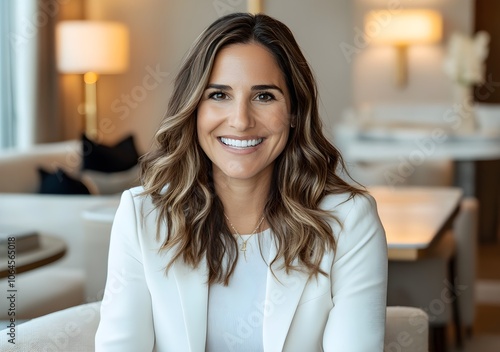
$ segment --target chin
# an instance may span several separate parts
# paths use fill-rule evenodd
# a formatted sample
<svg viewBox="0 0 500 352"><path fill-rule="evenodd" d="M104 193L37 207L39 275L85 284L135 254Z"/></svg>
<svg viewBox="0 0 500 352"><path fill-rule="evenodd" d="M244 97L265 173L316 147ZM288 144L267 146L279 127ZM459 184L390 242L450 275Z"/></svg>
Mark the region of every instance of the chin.
<svg viewBox="0 0 500 352"><path fill-rule="evenodd" d="M217 167L219 175L224 178L228 178L238 180L249 180L255 178L261 178L267 174L272 172L273 168L268 165L261 168L256 168L255 165L244 165L238 164L237 168L226 164L224 167ZM214 170L214 177L215 175L215 168Z"/></svg>
<svg viewBox="0 0 500 352"><path fill-rule="evenodd" d="M243 180L252 178L258 174L258 172L247 170L235 170L221 169L221 174L222 176L227 178Z"/></svg>
<svg viewBox="0 0 500 352"><path fill-rule="evenodd" d="M253 173L237 172L226 172L228 173L223 173L227 178L243 180L252 178L254 175Z"/></svg>

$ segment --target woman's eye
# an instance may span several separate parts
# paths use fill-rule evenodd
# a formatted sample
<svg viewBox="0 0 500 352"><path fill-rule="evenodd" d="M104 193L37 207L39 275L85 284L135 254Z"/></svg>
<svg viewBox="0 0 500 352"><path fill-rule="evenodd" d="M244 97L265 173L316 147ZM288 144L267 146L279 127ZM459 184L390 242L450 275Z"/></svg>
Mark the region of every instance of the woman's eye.
<svg viewBox="0 0 500 352"><path fill-rule="evenodd" d="M274 100L275 97L272 94L268 93L259 93L257 96L257 100L260 101L264 102L268 102L272 100Z"/></svg>
<svg viewBox="0 0 500 352"><path fill-rule="evenodd" d="M227 95L225 93L221 92L214 92L209 95L210 100L211 99L216 100L223 100L227 99Z"/></svg>

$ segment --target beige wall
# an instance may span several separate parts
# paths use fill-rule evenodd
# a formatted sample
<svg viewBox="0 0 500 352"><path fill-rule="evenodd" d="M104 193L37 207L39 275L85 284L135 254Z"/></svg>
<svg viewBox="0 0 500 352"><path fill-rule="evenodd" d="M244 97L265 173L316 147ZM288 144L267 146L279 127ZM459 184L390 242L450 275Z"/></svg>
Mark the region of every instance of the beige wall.
<svg viewBox="0 0 500 352"><path fill-rule="evenodd" d="M146 0L142 1L130 0L90 0L87 4L87 18L92 19L120 20L129 26L131 37L131 48L130 69L126 74L110 76L101 76L98 87L98 113L100 117L103 142L112 143L131 131L137 136L139 146L142 151L148 148L155 130L166 109L171 90L172 81L183 55L200 32L215 19L226 13L246 10L245 0ZM317 76L321 99L321 110L328 129L334 119L342 109L350 104L351 90L350 66L343 58L337 44L347 36L351 27L351 5L349 0L338 1L324 0L303 1L299 0L266 0L265 12L282 20L291 28L310 62ZM151 71L161 72L152 75Z"/></svg>
<svg viewBox="0 0 500 352"><path fill-rule="evenodd" d="M332 129L334 122L340 118L341 111L352 104L352 84L350 64L346 61L339 45L350 36L352 25L352 4L350 0L266 0L266 12L270 15L280 19L290 27L310 64L315 74L319 88L320 110L327 134Z"/></svg>

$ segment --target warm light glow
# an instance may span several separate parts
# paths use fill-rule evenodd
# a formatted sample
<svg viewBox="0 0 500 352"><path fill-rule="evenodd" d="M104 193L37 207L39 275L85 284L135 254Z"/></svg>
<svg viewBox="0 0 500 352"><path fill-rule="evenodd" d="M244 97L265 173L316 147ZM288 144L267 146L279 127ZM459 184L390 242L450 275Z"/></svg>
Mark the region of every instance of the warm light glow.
<svg viewBox="0 0 500 352"><path fill-rule="evenodd" d="M91 84L96 83L98 79L98 75L96 73L92 72L88 72L84 74L84 82L87 84Z"/></svg>
<svg viewBox="0 0 500 352"><path fill-rule="evenodd" d="M442 33L442 18L438 12L431 10L403 10L393 13L386 10L369 12L365 18L365 32L370 38L372 43L377 44L407 45L416 44L425 44L436 43L441 39Z"/></svg>
<svg viewBox="0 0 500 352"><path fill-rule="evenodd" d="M124 72L128 66L128 53L129 49L128 40L128 30L124 25L116 22L94 21L88 21L63 21L59 23L56 30L57 46L57 61L59 71L63 73L78 73L95 72L101 74L112 74Z"/></svg>
<svg viewBox="0 0 500 352"><path fill-rule="evenodd" d="M396 85L403 88L407 83L407 46L415 44L430 44L438 42L441 38L442 34L442 19L440 14L434 10L412 9L410 10L400 10L396 12L391 12L387 10L373 11L369 12L365 18L365 33L370 43L392 45L397 49L396 77Z"/></svg>

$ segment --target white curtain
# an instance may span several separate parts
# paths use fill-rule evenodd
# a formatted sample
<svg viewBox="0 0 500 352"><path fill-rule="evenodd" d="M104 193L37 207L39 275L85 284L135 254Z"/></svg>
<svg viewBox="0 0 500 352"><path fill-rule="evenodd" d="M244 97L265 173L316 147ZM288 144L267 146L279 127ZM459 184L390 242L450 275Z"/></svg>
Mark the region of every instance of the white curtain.
<svg viewBox="0 0 500 352"><path fill-rule="evenodd" d="M15 130L16 113L14 109L14 81L12 76L13 72L14 58L11 51L8 36L11 26L11 21L13 10L13 2L9 1L0 1L0 89L0 149L12 147L16 145Z"/></svg>
<svg viewBox="0 0 500 352"><path fill-rule="evenodd" d="M58 12L59 0L2 0L0 17L1 25L1 83L2 87L0 124L1 132L0 146L7 147L26 148L38 143L54 141L60 139L62 128L58 118L57 109L57 74L55 69L54 50L54 28Z"/></svg>

